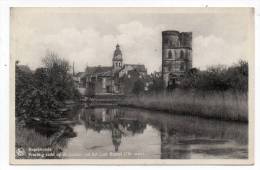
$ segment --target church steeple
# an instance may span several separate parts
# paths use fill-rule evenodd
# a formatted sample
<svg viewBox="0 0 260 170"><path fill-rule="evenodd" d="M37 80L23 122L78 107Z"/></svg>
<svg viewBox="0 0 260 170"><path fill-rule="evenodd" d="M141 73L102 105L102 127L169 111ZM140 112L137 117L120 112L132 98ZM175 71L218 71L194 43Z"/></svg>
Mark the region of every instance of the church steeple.
<svg viewBox="0 0 260 170"><path fill-rule="evenodd" d="M121 69L123 65L122 52L121 52L119 44L118 45L117 43L116 48L114 52L114 55L112 60L113 64L113 68L115 71Z"/></svg>

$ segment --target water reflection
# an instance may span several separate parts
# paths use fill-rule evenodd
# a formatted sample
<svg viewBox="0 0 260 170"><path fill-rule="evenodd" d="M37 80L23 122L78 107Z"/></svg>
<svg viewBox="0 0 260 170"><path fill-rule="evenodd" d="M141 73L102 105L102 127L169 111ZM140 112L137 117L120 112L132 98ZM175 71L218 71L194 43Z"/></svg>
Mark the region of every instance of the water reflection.
<svg viewBox="0 0 260 170"><path fill-rule="evenodd" d="M111 136L112 142L114 146L114 152L118 152L122 137L125 136L132 136L139 133L143 133L143 132L146 127L146 123L142 122L141 121L131 117L126 117L128 116L124 114L123 110L119 110L118 108L114 108L110 109L106 108L95 108L97 109L92 109L84 110L81 112L84 123L86 129L92 129L98 132L102 131L103 130L110 130L111 132Z"/></svg>
<svg viewBox="0 0 260 170"><path fill-rule="evenodd" d="M96 108L92 109L81 109L78 116L78 123L73 129L77 133L77 137L69 139L67 147L63 150L64 157L75 158L115 158L134 159L139 158L160 159L209 159L213 158L228 159L246 159L248 154L247 147L248 140L247 133L247 124L221 121L209 120L193 117L171 115L160 112L153 112L144 110L125 108Z"/></svg>

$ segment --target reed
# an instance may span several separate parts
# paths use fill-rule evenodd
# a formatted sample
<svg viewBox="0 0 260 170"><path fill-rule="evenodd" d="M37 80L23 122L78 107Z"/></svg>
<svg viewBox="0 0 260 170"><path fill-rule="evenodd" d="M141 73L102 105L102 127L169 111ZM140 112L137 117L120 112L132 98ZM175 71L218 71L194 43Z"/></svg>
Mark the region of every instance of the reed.
<svg viewBox="0 0 260 170"><path fill-rule="evenodd" d="M54 144L55 137L53 136L48 137L40 134L33 129L31 129L20 127L21 128L16 128L16 139L15 137L16 144L16 148L22 148L24 149L26 154L21 156L20 155L16 155L17 160L18 159L29 159L33 158L33 159L52 158L50 159L56 158L60 158L59 154L66 143L66 141L62 140L61 140L57 143ZM35 152L29 150L31 149L35 149L36 148L43 149L43 151L39 151ZM38 155L32 155L32 153L36 154ZM51 149L49 150L45 151L47 150L45 149Z"/></svg>
<svg viewBox="0 0 260 170"><path fill-rule="evenodd" d="M51 145L51 141L52 139L42 135L37 132L33 129L21 128L16 128L16 144L18 147L29 148L29 147L34 148L38 147L42 148L49 147Z"/></svg>
<svg viewBox="0 0 260 170"><path fill-rule="evenodd" d="M248 105L247 94L243 93L233 92L228 91L224 92L202 92L186 91L176 90L173 92L167 92L156 94L143 95L135 96L128 97L120 103L121 105L142 108L146 109L155 110L165 111L172 114L179 114L195 116L225 120L239 121L248 122Z"/></svg>

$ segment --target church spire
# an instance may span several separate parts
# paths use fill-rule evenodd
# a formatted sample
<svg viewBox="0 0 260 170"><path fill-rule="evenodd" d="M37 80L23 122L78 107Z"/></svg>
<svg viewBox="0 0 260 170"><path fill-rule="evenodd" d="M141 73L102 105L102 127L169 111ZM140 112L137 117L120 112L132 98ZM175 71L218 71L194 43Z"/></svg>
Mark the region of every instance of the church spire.
<svg viewBox="0 0 260 170"><path fill-rule="evenodd" d="M117 43L116 48L114 52L113 60L122 60L122 52L121 52L119 44L118 45Z"/></svg>
<svg viewBox="0 0 260 170"><path fill-rule="evenodd" d="M122 52L121 52L119 44L118 45L117 43L116 48L114 52L113 59L112 58L113 68L114 70L118 70L122 68L123 63Z"/></svg>

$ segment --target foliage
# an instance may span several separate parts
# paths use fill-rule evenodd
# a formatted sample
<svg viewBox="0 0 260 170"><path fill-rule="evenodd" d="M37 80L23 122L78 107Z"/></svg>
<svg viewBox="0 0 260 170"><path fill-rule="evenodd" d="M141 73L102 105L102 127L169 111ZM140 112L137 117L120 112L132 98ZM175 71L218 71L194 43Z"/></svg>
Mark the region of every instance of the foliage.
<svg viewBox="0 0 260 170"><path fill-rule="evenodd" d="M133 94L138 95L144 91L144 83L141 79L137 79L135 82L132 90Z"/></svg>
<svg viewBox="0 0 260 170"><path fill-rule="evenodd" d="M248 63L244 61L239 61L239 63L227 68L228 67L220 66L211 67L204 71L200 71L197 69L191 69L185 76L181 81L179 85L180 88L185 89L195 89L205 91L222 91L231 90L236 91L247 92L248 88Z"/></svg>
<svg viewBox="0 0 260 170"><path fill-rule="evenodd" d="M155 72L156 73L152 73L151 76L152 82L150 86L149 85L149 90L150 92L154 92L157 93L162 91L163 89L163 83L162 76L159 74Z"/></svg>
<svg viewBox="0 0 260 170"><path fill-rule="evenodd" d="M138 94L144 91L144 86L145 80L143 76L137 71L135 70L130 70L132 71L128 71L128 73L123 76L120 79L119 77L119 82L120 82L122 87L121 88L124 94L128 95L131 94Z"/></svg>
<svg viewBox="0 0 260 170"><path fill-rule="evenodd" d="M59 116L57 111L59 108L64 106L64 101L70 99L78 99L79 95L73 83L73 79L69 73L69 66L68 62L64 60L59 58L57 54L51 53L46 56L43 60L45 67L36 69L34 73L31 71L25 71L22 66L16 63L16 108L16 116L18 120L24 120L26 121L33 117L50 118Z"/></svg>
<svg viewBox="0 0 260 170"><path fill-rule="evenodd" d="M47 76L41 75L46 78L45 82L52 93L56 100L61 101L65 101L63 100L74 98L75 96L74 83L71 74L69 74L70 67L68 61L65 60L58 57L58 55L54 53L50 53L42 60L44 64L46 69L46 73L42 72ZM41 78L41 77L42 76L38 77Z"/></svg>

